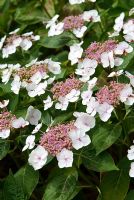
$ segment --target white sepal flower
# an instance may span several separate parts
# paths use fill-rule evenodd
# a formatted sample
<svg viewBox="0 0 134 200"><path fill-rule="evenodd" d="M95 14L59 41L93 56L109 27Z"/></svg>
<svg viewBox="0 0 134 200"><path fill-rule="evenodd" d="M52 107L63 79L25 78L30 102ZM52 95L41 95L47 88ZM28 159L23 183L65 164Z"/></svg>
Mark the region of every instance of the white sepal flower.
<svg viewBox="0 0 134 200"><path fill-rule="evenodd" d="M9 137L10 133L10 129L4 129L0 131L0 138L5 139Z"/></svg>
<svg viewBox="0 0 134 200"><path fill-rule="evenodd" d="M69 150L64 148L63 150L62 148L62 151L56 155L58 162L59 169L60 168L65 168L72 167L73 159L73 152Z"/></svg>
<svg viewBox="0 0 134 200"><path fill-rule="evenodd" d="M29 106L27 112L26 116L26 120L29 121L30 124L33 125L37 125L39 120L41 119L41 113L37 108L36 110L33 106Z"/></svg>
<svg viewBox="0 0 134 200"><path fill-rule="evenodd" d="M91 98L87 104L86 112L92 116L95 116L97 111L97 109L99 105L98 101L96 101L95 97L91 97Z"/></svg>
<svg viewBox="0 0 134 200"><path fill-rule="evenodd" d="M0 108L4 108L5 107L9 104L9 100L2 100L4 101L0 102Z"/></svg>
<svg viewBox="0 0 134 200"><path fill-rule="evenodd" d="M71 138L72 142L72 146L77 150L81 148L90 144L91 142L90 137L86 134L85 133L82 129L77 129L75 130L75 129L69 132L69 137Z"/></svg>
<svg viewBox="0 0 134 200"><path fill-rule="evenodd" d="M14 119L12 122L12 127L17 129L22 127L22 128L28 125L29 123L29 122L25 120L21 117L17 118L19 119Z"/></svg>
<svg viewBox="0 0 134 200"><path fill-rule="evenodd" d="M76 64L81 57L83 52L83 48L80 46L84 43L82 42L80 43L74 44L71 46L70 47L70 51L68 57L68 58L71 62L71 65Z"/></svg>
<svg viewBox="0 0 134 200"><path fill-rule="evenodd" d="M83 105L87 105L91 97L93 92L90 90L86 90L88 91L83 91L81 94L82 99L82 103Z"/></svg>
<svg viewBox="0 0 134 200"><path fill-rule="evenodd" d="M28 95L31 97L39 96L45 93L45 92L47 85L47 81L43 81L45 82L37 84L32 83L28 84L26 88L28 92Z"/></svg>
<svg viewBox="0 0 134 200"><path fill-rule="evenodd" d="M29 40L25 38L25 40L24 38L20 44L20 46L23 50L27 51L30 47L31 49L32 44L33 43Z"/></svg>
<svg viewBox="0 0 134 200"><path fill-rule="evenodd" d="M95 73L95 70L97 66L97 61L95 60L90 59L86 58L81 62L79 62L78 67L75 72L76 74L82 76L82 78L80 80L84 81L82 82L86 82L91 78L89 77Z"/></svg>
<svg viewBox="0 0 134 200"><path fill-rule="evenodd" d="M129 84L125 86L121 91L119 97L121 102L125 103L127 105L132 105L134 102L134 96L132 88Z"/></svg>
<svg viewBox="0 0 134 200"><path fill-rule="evenodd" d="M50 28L48 32L48 36L50 37L51 36L59 35L63 33L64 32L64 28L62 27L64 27L64 23L60 22L57 24L53 24Z"/></svg>
<svg viewBox="0 0 134 200"><path fill-rule="evenodd" d="M86 1L84 0L69 0L69 3L73 5L74 4L80 4Z"/></svg>
<svg viewBox="0 0 134 200"><path fill-rule="evenodd" d="M110 77L117 77L123 74L123 70L118 70L120 71L112 72L107 76Z"/></svg>
<svg viewBox="0 0 134 200"><path fill-rule="evenodd" d="M5 36L1 38L0 43L0 51L1 49L2 48L6 38L6 36Z"/></svg>
<svg viewBox="0 0 134 200"><path fill-rule="evenodd" d="M96 77L92 78L92 79L88 81L88 90L92 90L95 86L97 82L97 78Z"/></svg>
<svg viewBox="0 0 134 200"><path fill-rule="evenodd" d="M114 51L115 54L120 55L124 54L125 53L131 53L133 51L133 47L128 44L127 42L123 41L124 42L120 42L119 45L118 43Z"/></svg>
<svg viewBox="0 0 134 200"><path fill-rule="evenodd" d="M87 29L87 27L85 26L80 27L82 28L73 29L73 31L74 35L78 38L82 38L84 34Z"/></svg>
<svg viewBox="0 0 134 200"><path fill-rule="evenodd" d="M48 152L41 146L39 146L41 145L37 146L37 148L32 151L29 155L28 163L29 161L29 163L34 169L35 170L41 169L46 163L47 161Z"/></svg>
<svg viewBox="0 0 134 200"><path fill-rule="evenodd" d="M109 65L112 69L114 66L114 61L113 52L112 51L110 52L105 52L101 54L101 62L104 68L107 68Z"/></svg>
<svg viewBox="0 0 134 200"><path fill-rule="evenodd" d="M5 46L2 50L2 57L4 58L8 58L10 54L12 54L16 52L16 46L12 44L13 45L10 45L6 47Z"/></svg>
<svg viewBox="0 0 134 200"><path fill-rule="evenodd" d="M128 151L128 152L127 156L129 160L134 160L134 145L132 145Z"/></svg>
<svg viewBox="0 0 134 200"><path fill-rule="evenodd" d="M15 75L13 82L11 84L11 89L15 94L19 94L20 89L21 85L20 77L17 75Z"/></svg>
<svg viewBox="0 0 134 200"><path fill-rule="evenodd" d="M89 131L89 130L95 126L95 118L94 117L89 115L90 114L85 113L81 113L80 116L78 116L74 124L78 129L81 129L85 132Z"/></svg>
<svg viewBox="0 0 134 200"><path fill-rule="evenodd" d="M53 103L53 102L50 96L48 96L46 100L43 100L44 106L44 110L46 110L52 107Z"/></svg>
<svg viewBox="0 0 134 200"><path fill-rule="evenodd" d="M69 102L65 97L61 97L57 100L59 101L55 104L55 108L63 111L66 110L67 110L67 109Z"/></svg>
<svg viewBox="0 0 134 200"><path fill-rule="evenodd" d="M134 178L134 161L133 163L132 161L131 166L129 173L129 176L133 178Z"/></svg>
<svg viewBox="0 0 134 200"><path fill-rule="evenodd" d="M55 24L57 20L59 17L58 13L57 15L55 15L52 19L47 22L46 29L47 29Z"/></svg>
<svg viewBox="0 0 134 200"><path fill-rule="evenodd" d="M113 106L108 104L106 101L105 103L101 104L99 104L98 108L97 106L97 111L99 114L100 119L105 122L108 121L108 120L111 116L111 114L114 109L114 107Z"/></svg>
<svg viewBox="0 0 134 200"><path fill-rule="evenodd" d="M52 59L46 59L45 62L46 62L48 66L48 70L52 73L56 75L56 74L60 74L61 73L61 69L60 64L62 63L58 62L52 61Z"/></svg>
<svg viewBox="0 0 134 200"><path fill-rule="evenodd" d="M114 28L115 32L118 32L119 33L123 27L123 22L125 15L125 13L123 12L119 15L120 16L115 19L115 23Z"/></svg>
<svg viewBox="0 0 134 200"><path fill-rule="evenodd" d="M42 80L42 75L38 70L30 79L33 83L37 84L41 82L40 81Z"/></svg>
<svg viewBox="0 0 134 200"><path fill-rule="evenodd" d="M25 145L22 150L23 151L25 151L27 149L33 149L35 145L35 135L31 135L29 136L28 136L26 140Z"/></svg>
<svg viewBox="0 0 134 200"><path fill-rule="evenodd" d="M40 123L37 125L36 126L32 132L32 134L34 134L38 132L41 128L42 127L42 123Z"/></svg>
<svg viewBox="0 0 134 200"><path fill-rule="evenodd" d="M71 93L69 93L64 97L66 98L68 102L75 102L79 99L80 91L75 89L73 89L69 92Z"/></svg>
<svg viewBox="0 0 134 200"><path fill-rule="evenodd" d="M90 21L94 22L98 22L101 21L99 14L98 16L98 11L96 10L91 10L89 11L84 11L83 15L82 16L84 20L85 21L90 22Z"/></svg>

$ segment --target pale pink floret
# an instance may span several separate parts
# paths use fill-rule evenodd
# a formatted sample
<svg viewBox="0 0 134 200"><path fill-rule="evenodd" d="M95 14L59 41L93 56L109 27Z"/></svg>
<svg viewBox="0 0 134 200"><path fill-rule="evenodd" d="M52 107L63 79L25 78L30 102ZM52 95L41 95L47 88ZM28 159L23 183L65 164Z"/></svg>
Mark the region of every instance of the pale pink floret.
<svg viewBox="0 0 134 200"><path fill-rule="evenodd" d="M40 141L40 145L44 147L50 154L54 156L61 152L64 148L69 150L72 149L72 142L69 136L69 132L76 127L74 126L73 122L72 122L68 124L63 124L52 127L47 131L49 132L44 133L44 134L41 139Z"/></svg>
<svg viewBox="0 0 134 200"><path fill-rule="evenodd" d="M103 43L97 42L92 43L85 51L85 57L89 58L90 59L95 59L99 64L101 61L101 54L105 52L109 52L114 50L117 44L118 43L114 40L108 40Z"/></svg>
<svg viewBox="0 0 134 200"><path fill-rule="evenodd" d="M105 86L98 91L96 95L97 96L97 100L98 100L100 104L102 104L106 102L107 103L110 105L114 105L115 106L119 104L119 96L121 91L125 86L125 84L121 83L116 83L115 81L111 81L113 82L110 82L109 86Z"/></svg>
<svg viewBox="0 0 134 200"><path fill-rule="evenodd" d="M84 24L84 21L81 15L77 15L79 16L71 16L65 17L64 21L63 19L64 26L64 30L69 30L81 28Z"/></svg>
<svg viewBox="0 0 134 200"><path fill-rule="evenodd" d="M55 99L59 99L59 97L63 97L70 93L72 89L74 89L78 90L82 87L83 83L78 79L77 79L74 77L66 79L66 81L64 82L62 81L55 84L51 90L51 91L53 94L53 98Z"/></svg>

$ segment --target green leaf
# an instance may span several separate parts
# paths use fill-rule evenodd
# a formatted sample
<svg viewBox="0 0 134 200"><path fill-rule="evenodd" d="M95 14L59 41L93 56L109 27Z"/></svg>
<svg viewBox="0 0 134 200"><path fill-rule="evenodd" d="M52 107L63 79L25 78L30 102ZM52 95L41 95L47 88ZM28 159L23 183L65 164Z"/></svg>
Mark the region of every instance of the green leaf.
<svg viewBox="0 0 134 200"><path fill-rule="evenodd" d="M62 114L54 119L53 123L51 124L54 125L64 122L70 118L72 117L72 112L69 113L63 114Z"/></svg>
<svg viewBox="0 0 134 200"><path fill-rule="evenodd" d="M42 118L41 118L43 123L48 126L51 124L51 115L48 113L50 112L44 111L42 113Z"/></svg>
<svg viewBox="0 0 134 200"><path fill-rule="evenodd" d="M38 183L39 177L39 172L34 170L31 166L27 165L26 166L22 168L15 174L15 178L20 184L23 188L25 196L28 198L26 199L29 199L33 191Z"/></svg>
<svg viewBox="0 0 134 200"><path fill-rule="evenodd" d="M44 12L43 11L41 5L36 1L32 1L26 4L23 5L25 6L18 7L16 10L15 16L15 20L19 23L30 24L35 24L39 22L43 22L45 19L45 21L48 20L48 17L46 13Z"/></svg>
<svg viewBox="0 0 134 200"><path fill-rule="evenodd" d="M14 177L12 173L9 173L11 174L7 177L3 183L1 194L1 197L0 198L4 200L26 200L23 190L22 185L19 184Z"/></svg>
<svg viewBox="0 0 134 200"><path fill-rule="evenodd" d="M54 175L49 181L46 187L46 189L42 200L71 200L74 196L73 194L77 195L76 190L76 184L78 179L78 175L76 169L72 168L68 169L61 169L54 173L53 175Z"/></svg>
<svg viewBox="0 0 134 200"><path fill-rule="evenodd" d="M70 33L66 32L65 32L61 34L56 36L50 37L47 36L41 39L38 44L47 48L56 48L54 49L60 48L64 46L70 41L74 39L75 39L74 35Z"/></svg>
<svg viewBox="0 0 134 200"><path fill-rule="evenodd" d="M10 146L9 142L8 142L4 139L5 140L0 139L0 160L2 160L7 154L10 148Z"/></svg>
<svg viewBox="0 0 134 200"><path fill-rule="evenodd" d="M114 125L116 126L110 125L108 125L104 124L103 126L101 125L97 127L96 126L93 132L92 141L92 142L95 148L97 155L108 148L119 138L121 134L122 128L119 124Z"/></svg>
<svg viewBox="0 0 134 200"><path fill-rule="evenodd" d="M8 99L10 100L9 109L12 113L13 112L15 111L19 102L19 95L17 95L13 96L15 95L11 96L12 97Z"/></svg>
<svg viewBox="0 0 134 200"><path fill-rule="evenodd" d="M128 173L129 167L130 167L128 161L125 159L121 164L119 167L121 169L118 171L110 172L105 175L104 176L102 180L100 188L101 190L102 200L109 200L110 197L110 200L124 200L128 190L129 186L129 181L130 181Z"/></svg>
<svg viewBox="0 0 134 200"><path fill-rule="evenodd" d="M82 161L85 167L92 170L99 172L103 172L115 170L119 170L118 169L115 164L110 154L106 152L100 153L102 154L96 155L96 154L95 150L93 150L88 147L82 150L81 151L79 155L82 159ZM76 155L78 155L77 152ZM78 159L80 159L79 157Z"/></svg>
<svg viewBox="0 0 134 200"><path fill-rule="evenodd" d="M126 200L134 200L134 190L131 190L127 195L125 199Z"/></svg>
<svg viewBox="0 0 134 200"><path fill-rule="evenodd" d="M125 130L126 133L129 134L133 132L134 132L134 116L128 116L123 122L123 126Z"/></svg>

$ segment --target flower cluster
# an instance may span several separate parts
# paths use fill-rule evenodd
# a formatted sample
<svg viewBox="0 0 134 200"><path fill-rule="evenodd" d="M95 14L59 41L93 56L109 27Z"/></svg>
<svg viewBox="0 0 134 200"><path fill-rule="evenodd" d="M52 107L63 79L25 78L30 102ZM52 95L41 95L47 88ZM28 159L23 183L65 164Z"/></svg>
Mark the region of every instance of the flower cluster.
<svg viewBox="0 0 134 200"><path fill-rule="evenodd" d="M73 152L71 151L73 148L77 150L85 146L89 145L91 141L89 136L85 133L95 126L95 121L94 117L91 116L86 113L76 113L74 115L77 117L76 121L72 121L68 123L64 124L62 124L52 127L49 128L46 133L44 133L40 140L40 142L36 149L35 149L30 153L29 158L29 164L33 166L35 170L42 168L45 163L46 165L48 155L55 156L57 157L59 167L62 168L67 167L71 167L73 162ZM33 144L33 141L31 137L31 144Z"/></svg>
<svg viewBox="0 0 134 200"><path fill-rule="evenodd" d="M63 19L63 21L59 22L57 22L59 15L56 15L47 23L46 28L50 28L48 33L48 37L49 36L59 35L65 31L72 31L74 35L78 38L82 38L84 34L87 29L86 24L88 22L99 22L100 20L100 16L99 16L97 11L95 10L89 10L91 11L86 11L82 14L77 16L68 16Z"/></svg>
<svg viewBox="0 0 134 200"><path fill-rule="evenodd" d="M53 95L53 99L59 100L58 101L55 106L56 109L66 110L68 106L69 102L76 102L78 99L80 94L80 90L83 84L80 80L74 77L69 77L71 78L67 78L65 82L61 81L62 82L57 82L51 89L51 91Z"/></svg>
<svg viewBox="0 0 134 200"><path fill-rule="evenodd" d="M17 34L20 29L19 28L15 30L11 32L10 32L8 37L6 36L3 37L0 42L0 51L2 48L2 57L4 58L8 58L9 56L10 55L16 52L17 48L20 47L25 51L26 51L30 48L31 48L33 40L34 41L36 41L40 39L40 36L38 35L33 35L33 32L28 32L21 35L19 34Z"/></svg>
<svg viewBox="0 0 134 200"><path fill-rule="evenodd" d="M18 95L25 89L24 98L28 95L26 106L27 112L25 118L20 117L18 118L11 112L7 110L9 100L0 100L0 107L1 111L0 116L0 138L4 139L10 136L10 131L21 128L23 128L29 124L31 132L26 138L22 151L31 150L28 160L35 170L42 168L46 163L49 156L56 157L59 168L71 167L73 163L73 149L78 150L90 144L90 129L95 128L96 118L101 121L106 122L110 119L111 115L114 116L118 106L124 104L126 109L134 104L134 76L121 68L124 61L124 57L134 51L131 43L134 39L134 19L130 19L124 23L125 14L121 13L119 17L115 18L114 33L108 35L109 37L118 36L121 31L123 31L123 40L108 39L104 41L92 41L85 50L85 43L82 38L87 30L88 22L98 22L101 20L97 10L90 10L78 15L74 15L66 16L62 21L58 22L59 15L55 15L46 25L46 29L49 29L48 36L59 35L67 31L73 33L77 38L69 43L68 61L64 63L58 62L59 58L56 56L57 63L50 58L39 61L37 58L31 61L32 56L28 59L32 62L22 66L19 63L15 64L0 64L0 72L2 83L11 86L10 91L19 96L20 100L23 95ZM0 42L0 48L2 51L2 57L7 59L10 54L14 54L19 46L26 52L31 47L33 42L40 39L39 35L34 36L32 32L21 34L18 33L19 29L9 33L8 37L4 36ZM66 115L66 109L78 109L72 111L73 114L67 122L56 124L54 115L58 109ZM128 158L133 161L134 147L132 146L128 152ZM70 4L79 4L85 2L85 0L70 0ZM62 63L64 68L69 67L71 60L71 66L67 73L63 74L61 69ZM133 169L134 163L131 164L130 176L134 177ZM50 115L49 124L43 115ZM120 80L120 75L124 76L126 82L124 83ZM105 81L100 84L103 73ZM45 112L41 112L44 107ZM45 111L51 107L50 111ZM92 3L96 0L90 0ZM130 15L134 12L132 9ZM71 108L71 103L74 104ZM67 45L66 52L68 47Z"/></svg>
<svg viewBox="0 0 134 200"><path fill-rule="evenodd" d="M59 62L55 62L50 59L47 59L43 61L37 61L37 59L36 59L32 61L24 67L22 67L18 64L14 65L9 64L9 65L2 64L0 65L0 69L2 69L2 82L7 84L11 77L13 80L11 84L11 90L16 94L18 94L20 90L20 88L26 88L30 97L40 96L40 95L45 93L46 88L48 84L50 84L54 81L55 77L55 75L60 73L61 71L60 64Z"/></svg>
<svg viewBox="0 0 134 200"><path fill-rule="evenodd" d="M9 101L10 100L2 100L4 101L0 102L0 108L3 109L0 114L0 138L5 139L9 137L11 130L19 128L24 127L29 124L27 121L26 121L21 117L17 119L15 115L8 111L6 107L8 105Z"/></svg>
<svg viewBox="0 0 134 200"><path fill-rule="evenodd" d="M79 64L83 65L87 65L89 61L89 66L91 62L95 61L99 64L103 64L101 65L105 68L109 67L113 68L115 66L120 66L123 62L123 58L117 57L129 53L130 53L133 51L133 47L126 42L125 41L121 42L118 43L117 41L113 40L108 40L102 43L98 42L96 42L92 43L84 52L83 58L81 59L83 51L82 47L80 47L81 44L76 44L70 47L70 52L68 56L68 58L71 62L71 64L74 64L78 62ZM78 46L78 45L79 45L79 49ZM89 60L87 60L88 58Z"/></svg>

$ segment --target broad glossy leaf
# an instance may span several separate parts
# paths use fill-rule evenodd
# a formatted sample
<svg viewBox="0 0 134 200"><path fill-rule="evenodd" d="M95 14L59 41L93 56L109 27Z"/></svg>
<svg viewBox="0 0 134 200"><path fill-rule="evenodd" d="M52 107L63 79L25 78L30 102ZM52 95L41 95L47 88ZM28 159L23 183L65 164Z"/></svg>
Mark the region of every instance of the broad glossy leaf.
<svg viewBox="0 0 134 200"><path fill-rule="evenodd" d="M18 7L16 10L15 16L15 20L19 23L31 24L35 24L39 22L43 22L44 20L46 21L48 20L48 16L45 12L44 13L40 4L39 6L37 1L32 1L28 3L21 7Z"/></svg>
<svg viewBox="0 0 134 200"><path fill-rule="evenodd" d="M49 181L46 187L44 195L42 200L69 200L73 199L74 195L73 194L77 195L75 194L78 194L75 192L77 180L78 179L78 175L76 169L72 168L68 169L59 169L53 176Z"/></svg>
<svg viewBox="0 0 134 200"><path fill-rule="evenodd" d="M82 158L82 162L86 168L99 172L103 172L115 170L119 170L118 169L115 164L114 161L109 153L105 152L102 153L98 155L97 156L95 150L91 150L88 146L87 148L81 150L80 154L76 153L77 156L80 156ZM77 158L80 159L79 157Z"/></svg>
<svg viewBox="0 0 134 200"><path fill-rule="evenodd" d="M62 115L56 117L53 122L52 125L54 125L64 122L70 118L71 118L72 114L72 112L64 114L60 114Z"/></svg>
<svg viewBox="0 0 134 200"><path fill-rule="evenodd" d="M66 32L65 32L61 34L56 36L50 37L47 36L43 38L39 41L39 45L43 46L47 48L50 48L55 49L60 48L64 46L70 41L75 39L74 35L70 33Z"/></svg>
<svg viewBox="0 0 134 200"><path fill-rule="evenodd" d="M8 142L4 139L0 139L0 160L2 160L7 154L10 148L10 146L9 142Z"/></svg>
<svg viewBox="0 0 134 200"><path fill-rule="evenodd" d="M31 195L34 189L38 183L39 177L39 172L34 170L31 166L27 165L26 166L22 168L15 174L15 178L19 184L23 187L24 193L27 198L28 200Z"/></svg>
<svg viewBox="0 0 134 200"><path fill-rule="evenodd" d="M126 134L130 134L130 133L134 132L134 116L130 116L126 117L126 118L123 122L123 126L126 133Z"/></svg>
<svg viewBox="0 0 134 200"><path fill-rule="evenodd" d="M134 190L130 190L130 191L127 195L125 199L126 200L134 200Z"/></svg>
<svg viewBox="0 0 134 200"><path fill-rule="evenodd" d="M95 148L97 155L108 148L114 143L115 143L118 138L119 138L121 134L122 128L120 124L116 124L115 126L113 125L108 125L104 124L103 126L101 125L99 126L94 128L92 139L92 142Z"/></svg>
<svg viewBox="0 0 134 200"><path fill-rule="evenodd" d="M1 199L6 200L26 200L26 198L24 194L22 185L19 184L14 177L12 173L9 173L11 174L7 177L3 183L2 190L1 195L2 193L2 195Z"/></svg>
<svg viewBox="0 0 134 200"><path fill-rule="evenodd" d="M129 167L129 163L127 159L125 159L121 164L119 167L121 169L118 171L108 172L110 173L105 174L102 180L100 188L101 190L102 200L109 200L110 197L110 200L124 200L127 193L129 187L129 183L130 179L128 173Z"/></svg>

